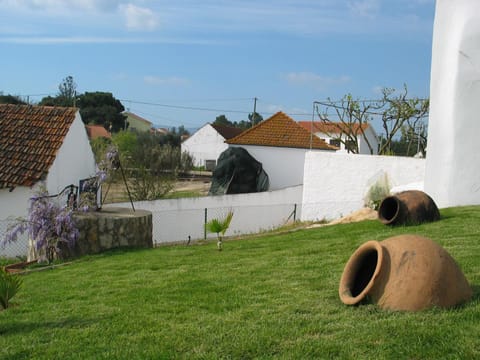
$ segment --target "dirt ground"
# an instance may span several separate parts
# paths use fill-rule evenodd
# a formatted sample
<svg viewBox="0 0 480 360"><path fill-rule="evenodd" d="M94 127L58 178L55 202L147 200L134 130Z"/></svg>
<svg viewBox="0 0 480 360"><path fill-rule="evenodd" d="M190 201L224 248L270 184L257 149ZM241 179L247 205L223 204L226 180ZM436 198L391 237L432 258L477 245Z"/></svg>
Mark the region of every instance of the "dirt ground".
<svg viewBox="0 0 480 360"><path fill-rule="evenodd" d="M211 180L206 178L200 179L199 177L198 179L194 178L195 179L181 180L176 182L175 186L173 191L177 192L180 191L187 191L198 192L202 195L207 195L210 188L211 182Z"/></svg>
<svg viewBox="0 0 480 360"><path fill-rule="evenodd" d="M175 184L173 192L193 192L206 196L210 188L211 183L211 179L206 177L192 177L194 178L184 179L178 180ZM102 198L105 198L104 203L126 202L129 201L128 196L126 190L126 186L122 181L110 184L104 184L102 187Z"/></svg>

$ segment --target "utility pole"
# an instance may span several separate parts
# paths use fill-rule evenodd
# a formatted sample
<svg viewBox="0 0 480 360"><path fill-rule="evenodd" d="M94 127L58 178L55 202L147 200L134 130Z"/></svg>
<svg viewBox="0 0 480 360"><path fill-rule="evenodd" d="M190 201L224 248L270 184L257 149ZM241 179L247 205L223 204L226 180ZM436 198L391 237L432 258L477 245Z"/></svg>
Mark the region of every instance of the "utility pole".
<svg viewBox="0 0 480 360"><path fill-rule="evenodd" d="M255 124L256 113L256 109L257 97L254 97L254 105L253 112L251 120L251 126L252 128Z"/></svg>

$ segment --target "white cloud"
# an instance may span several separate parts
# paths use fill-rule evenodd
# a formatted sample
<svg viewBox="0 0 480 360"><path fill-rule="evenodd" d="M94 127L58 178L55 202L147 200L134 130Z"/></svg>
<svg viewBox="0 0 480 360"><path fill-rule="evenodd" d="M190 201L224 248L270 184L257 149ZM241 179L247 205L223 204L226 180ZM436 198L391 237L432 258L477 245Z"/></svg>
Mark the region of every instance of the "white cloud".
<svg viewBox="0 0 480 360"><path fill-rule="evenodd" d="M330 87L347 83L350 81L350 77L345 75L337 77L326 77L310 72L292 72L285 75L284 77L290 84L304 86L308 86L313 87L318 90L324 90Z"/></svg>
<svg viewBox="0 0 480 360"><path fill-rule="evenodd" d="M185 78L177 77L174 76L165 78L154 76L148 75L143 78L145 83L152 85L165 85L180 86L184 86L189 84L189 80Z"/></svg>
<svg viewBox="0 0 480 360"><path fill-rule="evenodd" d="M348 6L353 15L361 16L362 17L375 18L380 10L380 0L361 0L357 1L348 2Z"/></svg>
<svg viewBox="0 0 480 360"><path fill-rule="evenodd" d="M126 5L121 5L121 10L125 17L126 21L126 25L129 30L138 31L152 31L156 29L159 24L158 20L158 16L149 8L140 7L130 3Z"/></svg>
<svg viewBox="0 0 480 360"><path fill-rule="evenodd" d="M123 0L0 0L0 5L6 6L10 8L22 10L40 11L46 13L74 12L77 11L100 12L115 11Z"/></svg>

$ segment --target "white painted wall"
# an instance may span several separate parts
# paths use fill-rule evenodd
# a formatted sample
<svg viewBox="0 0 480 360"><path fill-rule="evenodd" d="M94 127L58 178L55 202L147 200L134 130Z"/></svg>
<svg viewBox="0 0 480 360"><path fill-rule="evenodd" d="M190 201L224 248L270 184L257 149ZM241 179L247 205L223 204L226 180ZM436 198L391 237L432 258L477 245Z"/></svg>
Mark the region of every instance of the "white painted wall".
<svg viewBox="0 0 480 360"><path fill-rule="evenodd" d="M68 132L54 162L50 168L47 176L46 183L49 194L55 194L63 190L65 186L72 184L78 186L79 180L90 177L95 175L96 171L96 165L94 155L89 142L87 133L78 111L77 111L75 119Z"/></svg>
<svg viewBox="0 0 480 360"><path fill-rule="evenodd" d="M480 0L437 0L434 26L430 91L430 109L425 184L425 191L433 197L439 207L480 204L480 154L477 147L480 127Z"/></svg>
<svg viewBox="0 0 480 360"><path fill-rule="evenodd" d="M234 213L231 224L225 235L226 236L255 233L276 228L285 224L288 220L293 222L293 212L297 203L296 219L299 220L301 213L302 185L281 190L256 193L189 198L134 202L135 209L144 209L152 212L153 232L153 242L157 244L186 241L190 235L192 240L204 238L205 210L207 208L207 221L216 218L222 218L231 209ZM131 207L130 203L118 203L104 206ZM208 234L206 238L214 238L217 234Z"/></svg>
<svg viewBox="0 0 480 360"><path fill-rule="evenodd" d="M277 190L288 187L303 184L305 154L310 151L307 149L290 148L244 145L229 145L233 147L242 147L248 151L256 160L262 163L263 168L269 177L270 185L270 190ZM326 152L319 150L313 150L313 152Z"/></svg>
<svg viewBox="0 0 480 360"><path fill-rule="evenodd" d="M186 152L193 156L195 166L205 166L205 160L214 160L216 161L222 152L227 149L228 145L224 143L225 138L218 133L210 124L206 124L181 144L181 152Z"/></svg>
<svg viewBox="0 0 480 360"><path fill-rule="evenodd" d="M425 160L405 157L332 153L334 154L309 152L306 156L305 163L304 186L301 221L307 221L330 220L344 216L363 207L364 199L372 185L379 179L387 175L390 187L404 185L422 181L424 177L425 165Z"/></svg>

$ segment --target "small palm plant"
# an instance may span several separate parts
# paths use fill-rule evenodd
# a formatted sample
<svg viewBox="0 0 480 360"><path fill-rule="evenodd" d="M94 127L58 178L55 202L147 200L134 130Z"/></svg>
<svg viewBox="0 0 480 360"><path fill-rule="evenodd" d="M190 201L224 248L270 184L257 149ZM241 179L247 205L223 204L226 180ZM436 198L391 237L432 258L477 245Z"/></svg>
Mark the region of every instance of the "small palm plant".
<svg viewBox="0 0 480 360"><path fill-rule="evenodd" d="M229 227L233 216L233 211L229 211L223 219L213 219L205 224L207 232L212 233L216 233L217 235L217 247L220 252L222 249L222 238Z"/></svg>
<svg viewBox="0 0 480 360"><path fill-rule="evenodd" d="M17 276L8 273L4 269L0 268L0 308L5 309L9 307L10 300L19 290L21 286L22 282L21 278Z"/></svg>

